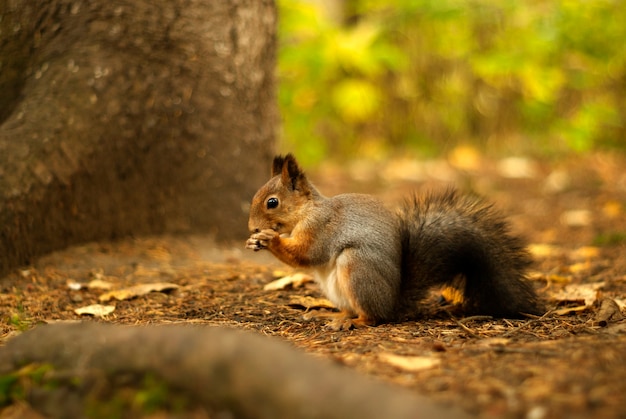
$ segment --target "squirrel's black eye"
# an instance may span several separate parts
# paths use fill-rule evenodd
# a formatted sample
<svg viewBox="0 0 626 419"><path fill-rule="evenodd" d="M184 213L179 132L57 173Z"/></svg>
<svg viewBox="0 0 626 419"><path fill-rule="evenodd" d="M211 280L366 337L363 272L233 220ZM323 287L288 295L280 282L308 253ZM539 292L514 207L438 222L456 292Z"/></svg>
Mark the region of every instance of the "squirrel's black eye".
<svg viewBox="0 0 626 419"><path fill-rule="evenodd" d="M279 203L279 201L277 198L273 197L272 197L267 200L267 208L269 209L273 209L277 207Z"/></svg>

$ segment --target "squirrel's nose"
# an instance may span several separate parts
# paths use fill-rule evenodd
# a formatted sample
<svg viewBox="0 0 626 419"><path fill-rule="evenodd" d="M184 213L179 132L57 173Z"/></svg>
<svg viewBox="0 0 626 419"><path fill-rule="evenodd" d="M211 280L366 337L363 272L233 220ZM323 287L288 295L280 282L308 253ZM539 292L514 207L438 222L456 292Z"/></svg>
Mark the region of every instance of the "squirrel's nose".
<svg viewBox="0 0 626 419"><path fill-rule="evenodd" d="M258 233L260 232L260 228L256 227L252 222L249 222L248 225L248 230L253 234Z"/></svg>

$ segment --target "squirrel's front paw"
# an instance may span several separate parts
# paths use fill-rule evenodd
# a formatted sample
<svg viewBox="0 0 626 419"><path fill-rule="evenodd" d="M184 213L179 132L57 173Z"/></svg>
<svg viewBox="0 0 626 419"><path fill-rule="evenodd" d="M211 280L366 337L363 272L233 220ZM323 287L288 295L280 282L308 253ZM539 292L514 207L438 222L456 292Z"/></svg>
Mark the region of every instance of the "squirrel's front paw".
<svg viewBox="0 0 626 419"><path fill-rule="evenodd" d="M251 249L256 251L268 248L270 241L276 237L278 237L278 233L276 231L269 229L256 233L252 234L250 238L246 241L246 248Z"/></svg>

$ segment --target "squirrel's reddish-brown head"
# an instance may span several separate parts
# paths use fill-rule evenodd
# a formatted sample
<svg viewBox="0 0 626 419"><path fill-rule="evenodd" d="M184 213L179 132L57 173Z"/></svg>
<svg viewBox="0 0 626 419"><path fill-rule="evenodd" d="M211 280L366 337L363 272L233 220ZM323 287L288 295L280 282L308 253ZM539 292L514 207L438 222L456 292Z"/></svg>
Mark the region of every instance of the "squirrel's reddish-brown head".
<svg viewBox="0 0 626 419"><path fill-rule="evenodd" d="M276 231L280 234L290 234L299 220L303 219L301 213L314 197L320 196L315 188L308 180L291 153L284 156L276 156L273 161L271 176L270 180L257 191L251 203L248 227L251 232L258 232L265 229L271 229Z"/></svg>

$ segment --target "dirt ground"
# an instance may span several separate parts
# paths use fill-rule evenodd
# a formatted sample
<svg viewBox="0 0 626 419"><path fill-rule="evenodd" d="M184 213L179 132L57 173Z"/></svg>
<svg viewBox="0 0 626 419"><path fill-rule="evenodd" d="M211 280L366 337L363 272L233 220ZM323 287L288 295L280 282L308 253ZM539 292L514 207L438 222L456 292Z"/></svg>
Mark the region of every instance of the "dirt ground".
<svg viewBox="0 0 626 419"><path fill-rule="evenodd" d="M626 321L620 319L620 311L605 311L626 300L626 159L606 154L553 163L523 159L488 161L470 154L444 161L422 162L354 163L340 167L328 165L309 175L326 195L349 191L372 192L393 203L414 190L418 192L453 182L463 191L484 195L509 216L515 231L526 238L537 261L529 275L552 311L540 318L511 320L476 317L463 318L440 303L434 294L423 320L340 332L327 331L322 323L302 321L304 310L323 306L322 296L314 282L273 290L263 290L266 284L295 271L274 261L268 253L244 251L243 242L217 247L209 236L165 236L86 244L48 255L4 278L0 283L0 339L2 343L37 324L79 320L123 324L179 323L215 325L245 329L286 341L318 357L329 358L368 375L403 386L443 404L454 405L480 417L561 418L578 417L611 418L626 417ZM138 284L163 283L175 284L178 288L104 303L98 299L104 293ZM75 309L99 303L114 306L114 311L102 317L75 314Z"/></svg>

